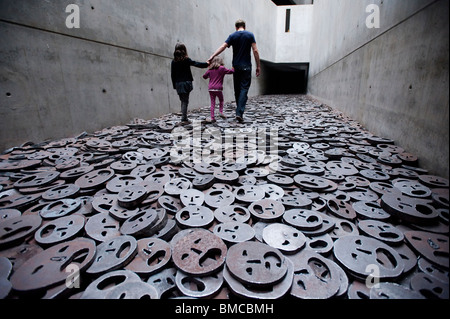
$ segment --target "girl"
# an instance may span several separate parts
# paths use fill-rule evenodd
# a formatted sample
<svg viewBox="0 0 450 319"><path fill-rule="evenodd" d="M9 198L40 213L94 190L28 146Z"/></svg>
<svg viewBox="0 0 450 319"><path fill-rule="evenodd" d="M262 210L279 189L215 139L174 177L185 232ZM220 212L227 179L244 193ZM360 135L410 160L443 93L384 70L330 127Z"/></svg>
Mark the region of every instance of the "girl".
<svg viewBox="0 0 450 319"><path fill-rule="evenodd" d="M202 68L207 68L209 63L203 63L194 61L189 58L185 44L179 43L175 46L174 59L171 64L171 75L173 87L177 92L180 98L181 103L181 107L182 117L181 122L184 124L188 124L189 122L187 115L187 111L189 102L189 95L193 88L193 78L191 70L191 66Z"/></svg>
<svg viewBox="0 0 450 319"><path fill-rule="evenodd" d="M223 96L223 81L226 74L233 74L235 69L228 69L224 67L224 61L220 56L216 56L212 60L208 70L203 76L204 80L210 78L209 86L209 90L211 101L211 122L216 122L215 117L215 108L216 96L219 100L220 105L219 108L220 115L222 118L226 118L223 112L224 99Z"/></svg>

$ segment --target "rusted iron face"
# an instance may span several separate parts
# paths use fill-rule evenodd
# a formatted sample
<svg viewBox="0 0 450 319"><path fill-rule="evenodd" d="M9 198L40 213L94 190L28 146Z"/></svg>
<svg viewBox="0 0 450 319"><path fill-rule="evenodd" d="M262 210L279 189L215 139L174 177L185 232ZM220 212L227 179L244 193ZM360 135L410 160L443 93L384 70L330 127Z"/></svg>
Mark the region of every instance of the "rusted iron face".
<svg viewBox="0 0 450 319"><path fill-rule="evenodd" d="M227 247L221 238L206 230L202 229L197 229L184 237L178 240L173 249L173 253L172 257L175 264L178 268L186 273L197 276L208 275L218 270L224 264L227 253Z"/></svg>

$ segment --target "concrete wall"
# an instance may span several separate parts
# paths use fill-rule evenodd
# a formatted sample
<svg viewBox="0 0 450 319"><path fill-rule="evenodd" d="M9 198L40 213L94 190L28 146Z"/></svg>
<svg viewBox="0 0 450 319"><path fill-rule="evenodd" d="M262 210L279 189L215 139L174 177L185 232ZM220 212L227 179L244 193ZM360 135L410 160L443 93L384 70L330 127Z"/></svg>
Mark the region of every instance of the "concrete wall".
<svg viewBox="0 0 450 319"><path fill-rule="evenodd" d="M311 64L309 84L309 93L350 116L364 125L367 129L375 134L395 140L397 144L419 157L420 165L431 172L448 178L449 174L449 54L449 2L445 0L392 0L388 1L364 0L315 0L311 52ZM368 29L365 22L367 17L366 6L372 3L378 4L380 11L380 29Z"/></svg>
<svg viewBox="0 0 450 319"><path fill-rule="evenodd" d="M296 6L281 6L277 7L276 43L277 47L275 61L273 62L282 63L289 63L310 62L310 51L312 28L312 22L314 6L312 5L298 5ZM286 10L291 9L290 24L290 31L286 33Z"/></svg>
<svg viewBox="0 0 450 319"><path fill-rule="evenodd" d="M248 31L254 30L262 59L274 60L276 49L273 44L275 29L266 21L276 21L276 7L270 0L227 0L226 7L221 0L65 0L54 1L34 0L0 0L0 151L29 141L40 142L44 140L75 136L84 131L92 132L106 127L128 123L134 118L151 118L173 112L180 112L178 96L172 87L170 77L170 65L175 44L180 41L186 44L191 58L204 62L226 39L234 30L234 22L239 18L246 19ZM200 77L205 70L193 69L195 90L191 95L190 109L209 105L207 82ZM80 6L81 29L70 29L66 28L66 6L73 3ZM226 101L234 100L231 77L227 77L225 88ZM250 95L258 95L261 91L262 79L254 79ZM227 50L224 54L227 65L231 66L231 50Z"/></svg>

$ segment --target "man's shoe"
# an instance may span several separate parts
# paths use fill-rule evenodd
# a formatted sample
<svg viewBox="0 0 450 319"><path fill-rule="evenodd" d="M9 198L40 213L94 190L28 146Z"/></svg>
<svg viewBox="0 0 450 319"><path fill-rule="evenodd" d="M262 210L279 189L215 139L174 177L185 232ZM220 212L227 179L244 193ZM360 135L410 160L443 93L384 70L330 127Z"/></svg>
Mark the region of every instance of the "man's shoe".
<svg viewBox="0 0 450 319"><path fill-rule="evenodd" d="M243 123L243 118L239 116L236 116L236 120L240 123Z"/></svg>
<svg viewBox="0 0 450 319"><path fill-rule="evenodd" d="M182 120L179 124L179 126L183 126L188 125L193 123L189 120Z"/></svg>

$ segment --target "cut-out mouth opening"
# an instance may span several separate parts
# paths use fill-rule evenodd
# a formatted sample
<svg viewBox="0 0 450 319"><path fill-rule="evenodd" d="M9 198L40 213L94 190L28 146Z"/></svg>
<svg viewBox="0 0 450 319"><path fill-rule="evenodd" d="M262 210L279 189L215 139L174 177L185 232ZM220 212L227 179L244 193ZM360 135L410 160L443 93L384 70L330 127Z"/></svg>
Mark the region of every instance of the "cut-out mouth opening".
<svg viewBox="0 0 450 319"><path fill-rule="evenodd" d="M186 277L181 280L181 284L187 289L191 291L200 292L201 292L205 291L206 287L204 283L200 281L195 278L191 277L187 276L189 277Z"/></svg>
<svg viewBox="0 0 450 319"><path fill-rule="evenodd" d="M322 240L317 240L312 242L308 245L312 248L315 249L326 248L328 245L326 241Z"/></svg>
<svg viewBox="0 0 450 319"><path fill-rule="evenodd" d="M394 256L387 250L383 248L378 248L376 251L376 260L379 264L388 269L395 269L398 265L398 263Z"/></svg>
<svg viewBox="0 0 450 319"><path fill-rule="evenodd" d="M14 236L23 232L28 232L31 228L32 230L32 226L26 226L18 228L15 230L13 232L11 228L3 228L4 230L9 231L1 236L0 239L1 240L5 240L10 238Z"/></svg>
<svg viewBox="0 0 450 319"><path fill-rule="evenodd" d="M117 251L116 256L117 258L121 259L128 255L131 249L131 244L128 242L124 242Z"/></svg>
<svg viewBox="0 0 450 319"><path fill-rule="evenodd" d="M156 252L154 255L147 260L147 265L150 266L154 266L159 264L163 261L166 256L166 252L163 250Z"/></svg>
<svg viewBox="0 0 450 319"><path fill-rule="evenodd" d="M379 236L386 239L390 239L394 240L399 238L399 235L395 233L389 232L383 232L379 233Z"/></svg>
<svg viewBox="0 0 450 319"><path fill-rule="evenodd" d="M432 215L434 212L434 211L430 206L426 205L418 204L417 206L416 204L416 209L420 214L428 216Z"/></svg>
<svg viewBox="0 0 450 319"><path fill-rule="evenodd" d="M127 277L123 275L117 275L109 277L102 281L97 284L97 289L100 290L105 290L116 286L126 281Z"/></svg>
<svg viewBox="0 0 450 319"><path fill-rule="evenodd" d="M207 267L212 265L216 263L220 259L222 255L222 251L220 249L216 248L211 248L213 249L209 249L199 260L199 266L202 267Z"/></svg>

